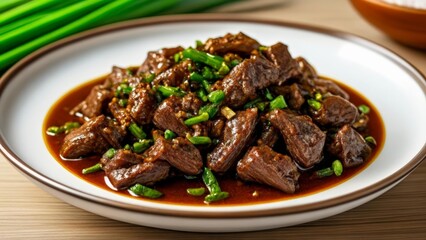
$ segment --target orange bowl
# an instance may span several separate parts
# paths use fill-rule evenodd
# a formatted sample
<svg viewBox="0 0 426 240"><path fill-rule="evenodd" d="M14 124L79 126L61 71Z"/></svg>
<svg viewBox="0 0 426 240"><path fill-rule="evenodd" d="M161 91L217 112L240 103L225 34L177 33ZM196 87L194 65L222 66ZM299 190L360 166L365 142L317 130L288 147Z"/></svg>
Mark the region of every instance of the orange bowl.
<svg viewBox="0 0 426 240"><path fill-rule="evenodd" d="M398 42L417 48L426 49L426 10L418 9L392 4L379 0L351 0L352 4L362 17L366 19L370 23Z"/></svg>

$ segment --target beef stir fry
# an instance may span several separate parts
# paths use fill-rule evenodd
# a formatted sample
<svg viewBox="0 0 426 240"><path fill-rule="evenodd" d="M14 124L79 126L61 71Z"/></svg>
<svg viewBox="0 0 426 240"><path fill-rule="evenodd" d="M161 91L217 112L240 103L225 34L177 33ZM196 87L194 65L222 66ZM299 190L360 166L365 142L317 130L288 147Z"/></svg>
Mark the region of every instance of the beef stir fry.
<svg viewBox="0 0 426 240"><path fill-rule="evenodd" d="M361 165L369 158L376 143L374 138L368 134L370 108L365 105L356 106L349 100L349 94L332 81L320 77L312 66L302 57L293 58L284 43L278 43L266 47L243 33L237 33L209 39L205 42L196 41L196 47L178 47L149 52L141 66L126 68L114 67L103 83L93 87L87 97L70 111L71 115L78 117L79 122L68 122L61 126L49 126L47 134L57 136L65 134L59 153L63 159L83 159L95 155L100 157L99 163L83 170L84 175L102 170L115 190L128 189L134 194L151 198L161 197L162 193L155 189L156 184L167 179L186 178L201 178L206 187L188 188L187 193L194 196L204 196L203 200L208 203L232 197L232 193L222 191L217 176L229 175L243 181L264 184L288 194L298 192L300 175L308 172L313 179L326 177L331 175L340 176L345 169Z"/></svg>

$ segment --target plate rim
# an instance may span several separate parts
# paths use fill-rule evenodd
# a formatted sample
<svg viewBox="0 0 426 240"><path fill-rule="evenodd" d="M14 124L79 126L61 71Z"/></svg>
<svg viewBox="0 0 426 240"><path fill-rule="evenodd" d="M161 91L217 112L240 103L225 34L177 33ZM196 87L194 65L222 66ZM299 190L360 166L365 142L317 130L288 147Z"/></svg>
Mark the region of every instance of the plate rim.
<svg viewBox="0 0 426 240"><path fill-rule="evenodd" d="M28 65L47 54L70 44L89 38L122 30L175 23L202 22L241 22L286 27L318 33L348 41L377 53L398 65L413 78L426 96L426 77L418 69L397 53L383 46L372 41L354 34L328 28L299 23L235 15L214 13L208 14L174 15L153 17L142 19L132 20L100 27L73 35L50 44L30 54L11 67L0 79L0 95L17 74ZM426 141L418 153L404 166L389 176L367 187L347 195L326 200L319 202L306 204L289 208L284 207L243 212L223 211L219 210L234 207L232 206L212 206L216 211L203 212L137 206L113 200L107 200L95 195L83 192L58 182L42 174L34 169L17 156L6 144L6 140L0 134L0 151L12 165L28 178L39 183L68 195L110 207L146 213L179 217L214 218L238 218L261 217L301 213L328 208L358 200L375 193L403 179L418 167L426 157ZM203 206L192 206L198 209L206 208ZM174 204L164 204L170 206Z"/></svg>

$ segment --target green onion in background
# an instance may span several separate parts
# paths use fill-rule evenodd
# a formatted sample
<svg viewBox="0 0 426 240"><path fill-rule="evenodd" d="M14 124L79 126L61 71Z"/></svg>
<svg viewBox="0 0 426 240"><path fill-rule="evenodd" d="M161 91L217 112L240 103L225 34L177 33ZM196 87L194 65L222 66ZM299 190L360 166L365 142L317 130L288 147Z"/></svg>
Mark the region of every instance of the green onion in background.
<svg viewBox="0 0 426 240"><path fill-rule="evenodd" d="M164 0L160 1L138 0L101 0L81 1L75 0L63 1L41 0L34 1L20 0L13 1L7 0L1 0L0 5L0 43L1 47L0 54L0 74L22 58L40 48L55 41L79 32L104 25L117 22L150 16L171 14L201 12L218 6L235 2L241 0L207 0L203 1L189 0ZM222 63L216 59L212 62Z"/></svg>

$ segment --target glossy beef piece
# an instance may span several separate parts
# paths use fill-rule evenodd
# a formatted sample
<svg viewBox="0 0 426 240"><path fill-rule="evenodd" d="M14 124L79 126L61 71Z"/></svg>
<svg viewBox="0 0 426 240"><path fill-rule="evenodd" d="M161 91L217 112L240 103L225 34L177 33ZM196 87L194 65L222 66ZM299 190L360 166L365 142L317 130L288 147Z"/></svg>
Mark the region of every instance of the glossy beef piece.
<svg viewBox="0 0 426 240"><path fill-rule="evenodd" d="M362 136L349 125L344 125L337 133L334 138L332 142L328 147L328 151L332 154L337 157L341 160L344 167L351 167L360 165L368 158L372 151L371 149Z"/></svg>
<svg viewBox="0 0 426 240"><path fill-rule="evenodd" d="M207 156L207 163L208 167L214 171L219 173L223 173L227 171L230 167L234 165L247 145L251 142L257 122L257 117L258 113L257 108L253 108L242 111L239 111L232 119L227 121L223 133L223 137L218 145Z"/></svg>
<svg viewBox="0 0 426 240"><path fill-rule="evenodd" d="M280 72L279 80L276 84L280 85L288 79L299 75L298 66L297 62L293 59L288 49L287 45L280 42L271 46L264 51L263 52L268 59L272 62L279 68Z"/></svg>
<svg viewBox="0 0 426 240"><path fill-rule="evenodd" d="M188 69L188 65L190 65L192 61L188 60L185 60L160 73L153 81L154 86L155 85L161 85L172 86L176 87L181 85L185 79L188 79L190 73Z"/></svg>
<svg viewBox="0 0 426 240"><path fill-rule="evenodd" d="M154 133L152 134L157 136L154 145L147 150L146 155L148 156L146 160L148 162L153 162L163 160L168 162L168 163L182 172L186 174L193 175L200 173L203 166L202 156L197 148L185 138L179 137L169 140L165 139L162 134Z"/></svg>
<svg viewBox="0 0 426 240"><path fill-rule="evenodd" d="M230 73L222 80L222 88L226 95L225 100L226 104L231 107L240 107L249 100L251 100L257 97L256 91L262 89L279 82L279 69L269 61L259 56L252 56L252 58L244 60L244 61L232 69Z"/></svg>
<svg viewBox="0 0 426 240"><path fill-rule="evenodd" d="M294 160L298 162L302 167L307 168L311 167L321 161L326 137L325 133L321 131L321 129L312 122L311 118L305 115L294 115L281 110L274 110L268 114L268 118L274 127L280 130L287 147L287 149Z"/></svg>
<svg viewBox="0 0 426 240"><path fill-rule="evenodd" d="M115 90L118 85L124 82L126 82L129 86L133 87L140 83L141 81L141 77L132 73L136 71L136 69L132 68L122 68L115 66L114 66L111 73L107 76L103 86L107 88L112 88L112 90Z"/></svg>
<svg viewBox="0 0 426 240"><path fill-rule="evenodd" d="M157 75L164 71L174 64L175 63L174 59L174 55L179 52L185 49L181 48L183 47L177 47L173 48L164 48L158 51L152 51L148 52L146 59L144 62L140 67L137 72L137 75L149 73L153 73Z"/></svg>
<svg viewBox="0 0 426 240"><path fill-rule="evenodd" d="M195 94L191 92L182 97L179 102L178 102L181 107L181 110L192 115L198 115L199 111L199 110L203 104L203 103Z"/></svg>
<svg viewBox="0 0 426 240"><path fill-rule="evenodd" d="M158 128L162 130L166 130L168 129L172 131L180 136L185 136L191 130L184 124L183 120L176 115L182 108L180 102L182 101L179 97L171 96L163 101L157 108L154 113L153 120L154 125Z"/></svg>
<svg viewBox="0 0 426 240"><path fill-rule="evenodd" d="M144 85L140 85L132 91L129 95L127 107L127 110L132 118L135 122L142 125L151 123L154 113L156 106L157 106L155 97L153 91L149 88Z"/></svg>
<svg viewBox="0 0 426 240"><path fill-rule="evenodd" d="M159 181L166 179L169 175L170 166L167 162L163 161L158 161L154 162L143 162L132 165L127 168L120 168L113 170L107 174L108 179L115 188L120 189L125 189L137 183L144 185L151 185Z"/></svg>
<svg viewBox="0 0 426 240"><path fill-rule="evenodd" d="M131 166L139 163L144 162L144 158L140 155L133 152L129 150L119 149L112 158L108 158L107 154L105 153L100 160L102 167L106 174L108 174L114 170L123 168L127 168L131 167Z"/></svg>
<svg viewBox="0 0 426 240"><path fill-rule="evenodd" d="M236 53L247 56L254 50L258 49L260 45L257 41L249 37L241 32L235 35L229 33L221 37L215 38L211 38L207 40L203 47L203 50L211 54L223 55L227 53Z"/></svg>
<svg viewBox="0 0 426 240"><path fill-rule="evenodd" d="M225 126L225 119L223 118L218 118L208 122L209 132L209 134L208 135L212 137L217 138L221 137Z"/></svg>
<svg viewBox="0 0 426 240"><path fill-rule="evenodd" d="M111 91L103 86L104 85L95 85L91 90L89 94L86 98L85 100L80 103L74 108L71 110L70 114L82 113L85 117L90 118L97 116L103 113L104 113L104 111L107 107L108 106L108 102L112 99L113 95Z"/></svg>
<svg viewBox="0 0 426 240"><path fill-rule="evenodd" d="M302 57L297 57L293 60L295 60L298 66L299 71L302 75L302 78L307 79L317 79L318 77L318 75L315 69L307 60Z"/></svg>
<svg viewBox="0 0 426 240"><path fill-rule="evenodd" d="M293 193L299 188L298 179L300 175L298 171L297 167L290 157L285 155L274 152L271 148L265 145L252 147L238 163L237 170L238 177L246 181L252 181L271 186L280 190L286 193Z"/></svg>
<svg viewBox="0 0 426 240"><path fill-rule="evenodd" d="M132 119L129 112L123 107L119 105L118 100L117 98L113 98L113 99L108 105L109 110L114 118L115 118L122 127L127 127L132 121Z"/></svg>
<svg viewBox="0 0 426 240"><path fill-rule="evenodd" d="M315 121L319 124L323 126L330 127L340 127L346 124L351 124L355 122L359 116L357 107L350 102L343 98L339 96L330 96L325 98L322 102L321 108L317 111L313 112L312 116Z"/></svg>
<svg viewBox="0 0 426 240"><path fill-rule="evenodd" d="M257 144L260 145L266 145L272 148L273 148L276 142L278 141L279 137L279 131L273 127L264 115L260 117L261 133L259 139L257 140Z"/></svg>
<svg viewBox="0 0 426 240"><path fill-rule="evenodd" d="M107 119L104 115L100 115L100 116L93 118L86 122L79 128L72 131L64 138L64 142L60 150L61 157L71 159L79 158L93 154L103 154L109 147L120 148L120 143L126 133L123 129L118 126L111 120Z"/></svg>
<svg viewBox="0 0 426 240"><path fill-rule="evenodd" d="M337 95L347 100L349 100L349 94L337 85L337 84L330 80L318 78L314 80L316 90L318 91L322 94L330 93L334 95Z"/></svg>

